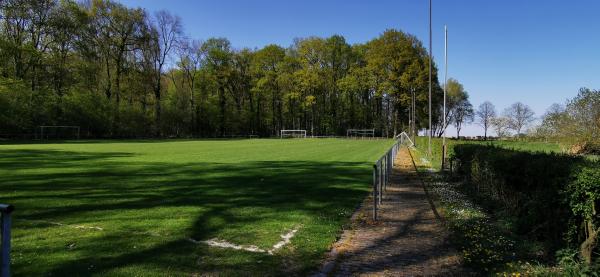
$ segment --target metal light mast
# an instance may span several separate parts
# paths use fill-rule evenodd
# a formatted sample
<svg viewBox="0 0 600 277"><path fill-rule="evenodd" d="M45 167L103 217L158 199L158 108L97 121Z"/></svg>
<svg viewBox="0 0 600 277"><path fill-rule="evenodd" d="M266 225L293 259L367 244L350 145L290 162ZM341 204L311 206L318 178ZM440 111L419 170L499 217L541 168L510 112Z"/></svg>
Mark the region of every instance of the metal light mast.
<svg viewBox="0 0 600 277"><path fill-rule="evenodd" d="M428 146L428 155L431 156L431 147L432 131L433 133L432 126L432 102L431 104L432 98L432 0L429 0L429 123Z"/></svg>
<svg viewBox="0 0 600 277"><path fill-rule="evenodd" d="M448 32L446 24L444 27L445 37L445 51L444 55L445 63L444 89L443 102L443 130L442 141L443 139L442 146L442 170L444 169L446 154L446 142L445 138L446 134L446 104L447 86L447 82L448 62L447 58L448 38Z"/></svg>

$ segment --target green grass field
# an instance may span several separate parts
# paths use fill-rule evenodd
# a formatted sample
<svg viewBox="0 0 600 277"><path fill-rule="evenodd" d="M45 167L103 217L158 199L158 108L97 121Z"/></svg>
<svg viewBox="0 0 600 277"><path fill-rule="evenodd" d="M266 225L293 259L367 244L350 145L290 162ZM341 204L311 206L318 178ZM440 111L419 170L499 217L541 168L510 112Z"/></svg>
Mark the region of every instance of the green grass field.
<svg viewBox="0 0 600 277"><path fill-rule="evenodd" d="M372 140L308 139L298 140L259 139L255 140L149 141L87 141L74 143L28 144L0 144L0 203L15 204L13 236L12 269L15 275L38 276L106 275L151 276L208 274L233 275L264 275L303 274L314 269L353 211L370 189L372 163L392 145L392 140ZM280 236L294 229L298 230L289 244L270 254L215 247L193 242L217 238L235 244L268 249L281 240Z"/></svg>
<svg viewBox="0 0 600 277"><path fill-rule="evenodd" d="M486 144L493 145L509 149L551 153L559 153L563 151L558 143L544 142L520 141L479 141L463 140L447 139L446 142L448 147L447 154L450 156L453 152L453 146L457 144ZM427 154L428 150L428 137L416 137L416 143L418 151L418 156L427 159L433 168L437 169L441 168L442 138L432 138L432 154L429 158Z"/></svg>

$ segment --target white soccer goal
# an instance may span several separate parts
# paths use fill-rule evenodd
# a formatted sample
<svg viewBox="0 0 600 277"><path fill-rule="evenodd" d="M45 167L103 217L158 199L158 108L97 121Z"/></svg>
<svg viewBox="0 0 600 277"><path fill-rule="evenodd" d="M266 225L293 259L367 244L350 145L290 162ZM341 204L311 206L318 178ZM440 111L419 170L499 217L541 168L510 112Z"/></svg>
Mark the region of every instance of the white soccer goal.
<svg viewBox="0 0 600 277"><path fill-rule="evenodd" d="M40 131L40 135L39 139L80 139L80 126L39 126Z"/></svg>
<svg viewBox="0 0 600 277"><path fill-rule="evenodd" d="M348 129L347 132L347 137L374 137L375 135L375 129Z"/></svg>
<svg viewBox="0 0 600 277"><path fill-rule="evenodd" d="M281 130L280 133L280 137L283 138L306 138L307 131L305 130Z"/></svg>
<svg viewBox="0 0 600 277"><path fill-rule="evenodd" d="M399 133L396 137L397 140L400 140L400 144L403 145L405 145L409 147L413 147L414 145L413 141L410 138L406 132Z"/></svg>

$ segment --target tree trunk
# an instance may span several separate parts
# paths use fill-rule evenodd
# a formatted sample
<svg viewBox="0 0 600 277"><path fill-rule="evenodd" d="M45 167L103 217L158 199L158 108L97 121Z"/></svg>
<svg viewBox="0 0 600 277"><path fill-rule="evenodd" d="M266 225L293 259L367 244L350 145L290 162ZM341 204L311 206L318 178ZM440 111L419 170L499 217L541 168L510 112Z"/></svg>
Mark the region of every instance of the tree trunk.
<svg viewBox="0 0 600 277"><path fill-rule="evenodd" d="M191 134L194 135L196 131L196 118L195 113L196 115L196 110L194 100L194 96L193 89L191 89L190 96L190 120L191 126L190 131L191 129Z"/></svg>
<svg viewBox="0 0 600 277"><path fill-rule="evenodd" d="M591 264L593 252L596 246L598 241L598 237L599 229L594 228L592 221L588 220L585 224L587 236L586 240L581 244L580 249L581 255L583 259L587 264Z"/></svg>
<svg viewBox="0 0 600 277"><path fill-rule="evenodd" d="M120 67L121 62L121 58L118 58L117 61L116 73L115 80L115 98L117 106L118 108L120 101L120 78L122 73L121 72L121 65Z"/></svg>
<svg viewBox="0 0 600 277"><path fill-rule="evenodd" d="M219 92L219 96L220 116L220 124L219 129L220 135L222 138L225 134L226 109L226 101L224 87L220 85Z"/></svg>
<svg viewBox="0 0 600 277"><path fill-rule="evenodd" d="M156 135L159 136L161 135L161 123L160 125L161 119L161 92L160 75L159 75L156 86L155 87L155 101L156 99L155 108L155 113Z"/></svg>
<svg viewBox="0 0 600 277"><path fill-rule="evenodd" d="M156 126L157 130L156 131L156 135L159 136L161 135L161 128L160 124L161 120L161 105L160 101L161 101L160 93L156 94L155 113Z"/></svg>
<svg viewBox="0 0 600 277"><path fill-rule="evenodd" d="M276 134L276 128L277 130L276 121L276 95L275 97L276 92L274 91L273 90L272 97L272 116L271 114L272 122L271 121L272 128L271 133L272 135Z"/></svg>

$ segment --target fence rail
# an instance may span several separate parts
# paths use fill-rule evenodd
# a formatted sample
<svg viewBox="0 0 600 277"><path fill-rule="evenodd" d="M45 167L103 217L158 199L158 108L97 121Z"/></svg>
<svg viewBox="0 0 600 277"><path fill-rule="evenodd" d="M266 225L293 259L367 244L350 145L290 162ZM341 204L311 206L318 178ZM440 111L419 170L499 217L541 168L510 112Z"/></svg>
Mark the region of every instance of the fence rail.
<svg viewBox="0 0 600 277"><path fill-rule="evenodd" d="M393 169L395 158L399 151L401 146L405 144L411 148L414 144L408 135L404 131L395 137L396 141L392 147L379 159L375 163L373 166L373 220L377 220L378 216L378 210L383 198L383 194L386 190L391 180L390 180Z"/></svg>
<svg viewBox="0 0 600 277"><path fill-rule="evenodd" d="M14 209L14 206L5 204L0 204L1 224L0 231L1 235L0 254L0 259L1 263L0 268L0 277L10 277L10 260L11 224L11 214Z"/></svg>
<svg viewBox="0 0 600 277"><path fill-rule="evenodd" d="M401 139L396 141L392 147L380 158L377 160L373 166L373 220L377 220L378 216L378 209L382 202L383 194L385 192L390 181L390 177L393 167L395 158L398 152L403 141Z"/></svg>

